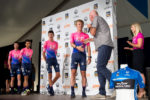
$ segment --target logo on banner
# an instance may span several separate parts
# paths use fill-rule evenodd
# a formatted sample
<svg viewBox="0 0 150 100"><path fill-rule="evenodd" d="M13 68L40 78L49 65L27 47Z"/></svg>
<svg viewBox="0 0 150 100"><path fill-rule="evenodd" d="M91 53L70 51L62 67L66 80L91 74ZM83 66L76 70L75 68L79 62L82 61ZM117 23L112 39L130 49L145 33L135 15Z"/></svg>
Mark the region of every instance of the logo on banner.
<svg viewBox="0 0 150 100"><path fill-rule="evenodd" d="M53 25L52 20L53 22L52 16L49 20L50 24L47 26Z"/></svg>
<svg viewBox="0 0 150 100"><path fill-rule="evenodd" d="M87 9L83 9L82 12L83 13L89 12L90 10L90 8L85 8Z"/></svg>
<svg viewBox="0 0 150 100"><path fill-rule="evenodd" d="M106 1L107 6L110 2L110 0L106 0Z"/></svg>
<svg viewBox="0 0 150 100"><path fill-rule="evenodd" d="M78 10L76 8L74 11L75 17L73 18L75 18L79 17L78 12Z"/></svg>
<svg viewBox="0 0 150 100"><path fill-rule="evenodd" d="M59 23L57 26L57 30L59 30L55 33L57 33L61 32L60 27L61 27Z"/></svg>
<svg viewBox="0 0 150 100"><path fill-rule="evenodd" d="M69 28L70 26L70 24L66 24L65 26L64 24L64 28Z"/></svg>
<svg viewBox="0 0 150 100"><path fill-rule="evenodd" d="M56 19L57 22L62 20L62 17L59 17L57 18Z"/></svg>
<svg viewBox="0 0 150 100"><path fill-rule="evenodd" d="M69 13L66 13L65 15L65 19L68 19L69 17Z"/></svg>
<svg viewBox="0 0 150 100"><path fill-rule="evenodd" d="M74 88L78 88L78 84L76 83L75 82Z"/></svg>
<svg viewBox="0 0 150 100"><path fill-rule="evenodd" d="M65 40L69 40L69 32L65 32L65 36L64 40L67 41Z"/></svg>
<svg viewBox="0 0 150 100"><path fill-rule="evenodd" d="M96 70L94 73L95 78L96 77L98 76L98 72Z"/></svg>
<svg viewBox="0 0 150 100"><path fill-rule="evenodd" d="M94 4L94 9L98 9L98 4L96 4L98 3Z"/></svg>
<svg viewBox="0 0 150 100"><path fill-rule="evenodd" d="M40 76L40 79L44 79L42 73Z"/></svg>
<svg viewBox="0 0 150 100"><path fill-rule="evenodd" d="M69 32L65 32L65 37L68 37L69 36Z"/></svg>
<svg viewBox="0 0 150 100"><path fill-rule="evenodd" d="M84 28L84 33L88 33L88 28Z"/></svg>
<svg viewBox="0 0 150 100"><path fill-rule="evenodd" d="M108 12L107 10L106 15L107 18L111 16L111 12L109 10Z"/></svg>
<svg viewBox="0 0 150 100"><path fill-rule="evenodd" d="M65 45L65 47L68 47L68 44L70 43L66 42Z"/></svg>
<svg viewBox="0 0 150 100"><path fill-rule="evenodd" d="M50 17L49 22L52 22L54 20L51 18Z"/></svg>
<svg viewBox="0 0 150 100"><path fill-rule="evenodd" d="M52 31L54 29L51 27L50 26L49 31Z"/></svg>
<svg viewBox="0 0 150 100"><path fill-rule="evenodd" d="M57 40L60 40L60 34L57 35Z"/></svg>
<svg viewBox="0 0 150 100"><path fill-rule="evenodd" d="M65 73L65 78L68 78L69 74L67 73Z"/></svg>
<svg viewBox="0 0 150 100"><path fill-rule="evenodd" d="M84 24L87 25L88 17L86 17L88 16L84 17Z"/></svg>
<svg viewBox="0 0 150 100"><path fill-rule="evenodd" d="M42 25L44 26L45 25L45 21L42 21Z"/></svg>

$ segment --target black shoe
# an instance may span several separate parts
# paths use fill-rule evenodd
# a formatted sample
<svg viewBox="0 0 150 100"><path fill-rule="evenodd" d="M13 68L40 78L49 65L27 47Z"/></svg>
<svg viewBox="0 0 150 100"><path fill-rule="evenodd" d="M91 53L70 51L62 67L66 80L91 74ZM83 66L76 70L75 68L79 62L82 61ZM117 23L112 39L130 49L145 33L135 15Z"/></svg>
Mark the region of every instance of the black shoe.
<svg viewBox="0 0 150 100"><path fill-rule="evenodd" d="M11 90L11 94L15 94L14 90Z"/></svg>
<svg viewBox="0 0 150 100"><path fill-rule="evenodd" d="M86 93L84 92L82 92L82 96L83 98L87 97Z"/></svg>
<svg viewBox="0 0 150 100"><path fill-rule="evenodd" d="M17 94L21 94L21 91L17 91Z"/></svg>
<svg viewBox="0 0 150 100"><path fill-rule="evenodd" d="M75 93L71 93L71 98L75 98Z"/></svg>
<svg viewBox="0 0 150 100"><path fill-rule="evenodd" d="M54 96L54 91L52 90L51 89L50 96Z"/></svg>

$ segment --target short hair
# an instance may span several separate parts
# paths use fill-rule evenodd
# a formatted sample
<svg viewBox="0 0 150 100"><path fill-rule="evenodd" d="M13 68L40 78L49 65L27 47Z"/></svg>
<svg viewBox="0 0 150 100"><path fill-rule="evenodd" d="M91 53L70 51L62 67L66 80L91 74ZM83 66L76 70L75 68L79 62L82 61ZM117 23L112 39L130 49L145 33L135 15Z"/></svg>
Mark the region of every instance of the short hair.
<svg viewBox="0 0 150 100"><path fill-rule="evenodd" d="M27 40L26 38L25 43L28 42L30 42L31 44L32 41L28 39Z"/></svg>
<svg viewBox="0 0 150 100"><path fill-rule="evenodd" d="M50 30L49 29L48 34L51 33L54 35L54 31L53 30Z"/></svg>
<svg viewBox="0 0 150 100"><path fill-rule="evenodd" d="M18 44L19 46L19 42L14 42L14 44Z"/></svg>
<svg viewBox="0 0 150 100"><path fill-rule="evenodd" d="M76 20L74 23L76 26L77 24L77 22L81 22L83 25L84 27L84 21L80 19Z"/></svg>

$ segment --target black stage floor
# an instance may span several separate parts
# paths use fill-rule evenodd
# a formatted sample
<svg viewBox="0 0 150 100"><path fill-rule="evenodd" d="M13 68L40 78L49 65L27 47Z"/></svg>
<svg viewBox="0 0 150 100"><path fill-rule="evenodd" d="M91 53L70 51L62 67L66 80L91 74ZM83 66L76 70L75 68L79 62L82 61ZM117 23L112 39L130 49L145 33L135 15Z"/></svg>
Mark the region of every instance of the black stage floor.
<svg viewBox="0 0 150 100"><path fill-rule="evenodd" d="M56 95L52 97L52 96L37 94L32 94L27 96L15 95L0 95L0 100L97 100L95 99L91 96L86 97L88 98L83 98L80 96L76 96L76 98L72 99L71 99L69 95L65 96L63 95L59 96L61 95ZM105 100L115 100L115 98L112 99L108 98ZM139 99L142 100L149 100L146 98L144 99ZM99 98L98 100L100 100Z"/></svg>

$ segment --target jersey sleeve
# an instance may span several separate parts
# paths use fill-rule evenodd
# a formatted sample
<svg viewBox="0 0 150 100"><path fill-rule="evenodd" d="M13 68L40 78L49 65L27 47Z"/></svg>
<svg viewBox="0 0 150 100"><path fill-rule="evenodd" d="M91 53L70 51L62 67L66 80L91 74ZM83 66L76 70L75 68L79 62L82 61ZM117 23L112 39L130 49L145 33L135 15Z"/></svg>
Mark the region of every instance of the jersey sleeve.
<svg viewBox="0 0 150 100"><path fill-rule="evenodd" d="M12 52L10 51L9 53L8 60L10 60L12 56Z"/></svg>
<svg viewBox="0 0 150 100"><path fill-rule="evenodd" d="M140 87L140 88L144 88L145 86L144 82L140 73L138 71L138 76L137 74L138 78L137 76L138 83Z"/></svg>
<svg viewBox="0 0 150 100"><path fill-rule="evenodd" d="M45 42L43 46L43 52L46 52L47 42Z"/></svg>
<svg viewBox="0 0 150 100"><path fill-rule="evenodd" d="M110 87L108 88L113 89L115 85L114 84L113 78L115 77L113 77L114 75L113 73L111 76L110 83L109 87L110 85Z"/></svg>
<svg viewBox="0 0 150 100"><path fill-rule="evenodd" d="M58 43L56 41L56 52L58 49Z"/></svg>
<svg viewBox="0 0 150 100"><path fill-rule="evenodd" d="M95 16L94 21L93 19L92 26L93 28L97 28L98 26L98 16Z"/></svg>
<svg viewBox="0 0 150 100"><path fill-rule="evenodd" d="M138 39L141 38L143 39L144 37L142 33L139 33L138 35Z"/></svg>
<svg viewBox="0 0 150 100"><path fill-rule="evenodd" d="M21 59L23 55L24 50L22 49L20 52L19 58Z"/></svg>
<svg viewBox="0 0 150 100"><path fill-rule="evenodd" d="M70 43L74 43L74 34L72 32L70 39Z"/></svg>
<svg viewBox="0 0 150 100"><path fill-rule="evenodd" d="M56 41L56 49L55 53L57 54L58 47L58 43Z"/></svg>

